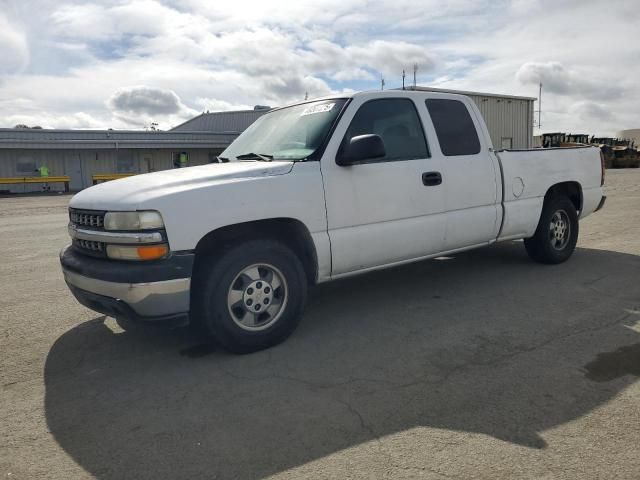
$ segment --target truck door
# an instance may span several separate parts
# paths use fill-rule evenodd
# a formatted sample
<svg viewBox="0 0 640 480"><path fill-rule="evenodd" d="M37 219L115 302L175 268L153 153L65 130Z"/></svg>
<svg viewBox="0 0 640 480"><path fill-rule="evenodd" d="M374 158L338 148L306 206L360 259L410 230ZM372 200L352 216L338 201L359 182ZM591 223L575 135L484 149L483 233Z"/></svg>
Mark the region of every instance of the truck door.
<svg viewBox="0 0 640 480"><path fill-rule="evenodd" d="M332 261L332 276L421 257L441 251L444 237L444 189L437 180L440 170L440 159L430 155L418 108L425 108L406 97L391 98L386 94L383 98L355 97L336 128L323 157L321 166L325 189L328 230L331 243ZM377 134L383 139L386 153L384 157L364 161L348 166L338 166L335 161L342 145L353 137L366 134Z"/></svg>
<svg viewBox="0 0 640 480"><path fill-rule="evenodd" d="M486 243L496 238L501 220L500 207L501 183L500 173L491 152L485 129L481 127L481 119L476 118L471 106L471 100L455 98L450 99L440 97L426 99L425 103L436 134L437 144L432 147L432 156L441 160L443 185L446 211L446 233L444 243L444 250L452 250Z"/></svg>

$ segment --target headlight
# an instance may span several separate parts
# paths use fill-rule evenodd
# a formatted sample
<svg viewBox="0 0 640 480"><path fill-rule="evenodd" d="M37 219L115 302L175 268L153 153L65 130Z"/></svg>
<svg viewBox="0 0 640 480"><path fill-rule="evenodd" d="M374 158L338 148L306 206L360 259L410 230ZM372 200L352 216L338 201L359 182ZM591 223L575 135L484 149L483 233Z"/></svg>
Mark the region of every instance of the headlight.
<svg viewBox="0 0 640 480"><path fill-rule="evenodd" d="M156 211L139 211L135 212L107 212L104 218L104 226L105 230L143 230L164 228L164 224L160 213Z"/></svg>
<svg viewBox="0 0 640 480"><path fill-rule="evenodd" d="M108 245L107 244L106 251L108 258L120 260L154 260L164 258L169 252L169 247L165 244L158 244L160 245L134 246Z"/></svg>

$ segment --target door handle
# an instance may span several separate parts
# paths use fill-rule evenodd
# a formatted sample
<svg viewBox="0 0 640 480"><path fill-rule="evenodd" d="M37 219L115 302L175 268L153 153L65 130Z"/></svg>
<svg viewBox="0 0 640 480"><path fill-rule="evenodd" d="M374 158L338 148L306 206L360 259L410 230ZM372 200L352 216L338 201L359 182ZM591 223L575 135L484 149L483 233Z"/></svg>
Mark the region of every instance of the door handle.
<svg viewBox="0 0 640 480"><path fill-rule="evenodd" d="M442 177L440 173L441 172L426 172L422 174L422 181L425 186L433 186L440 185L442 182Z"/></svg>

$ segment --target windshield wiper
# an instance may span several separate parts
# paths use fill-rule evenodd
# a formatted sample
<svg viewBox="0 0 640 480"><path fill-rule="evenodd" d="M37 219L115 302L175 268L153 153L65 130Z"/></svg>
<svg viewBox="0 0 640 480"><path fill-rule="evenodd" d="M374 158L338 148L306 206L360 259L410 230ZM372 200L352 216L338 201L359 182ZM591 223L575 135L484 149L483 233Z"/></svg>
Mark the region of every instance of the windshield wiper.
<svg viewBox="0 0 640 480"><path fill-rule="evenodd" d="M216 163L228 163L229 161L229 159L225 157L216 156Z"/></svg>
<svg viewBox="0 0 640 480"><path fill-rule="evenodd" d="M236 156L236 159L241 160L254 160L270 162L273 160L273 155L255 153L251 152L251 153L242 154Z"/></svg>

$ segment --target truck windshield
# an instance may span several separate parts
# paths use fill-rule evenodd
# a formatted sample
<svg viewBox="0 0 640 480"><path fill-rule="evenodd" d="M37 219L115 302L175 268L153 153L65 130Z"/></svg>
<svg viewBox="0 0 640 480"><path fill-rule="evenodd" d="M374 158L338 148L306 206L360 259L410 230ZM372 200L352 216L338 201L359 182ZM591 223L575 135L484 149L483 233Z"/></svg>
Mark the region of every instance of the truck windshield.
<svg viewBox="0 0 640 480"><path fill-rule="evenodd" d="M279 109L266 114L258 119L248 128L219 156L224 159L235 160L304 160L313 154L323 143L347 99L332 99L301 104Z"/></svg>

